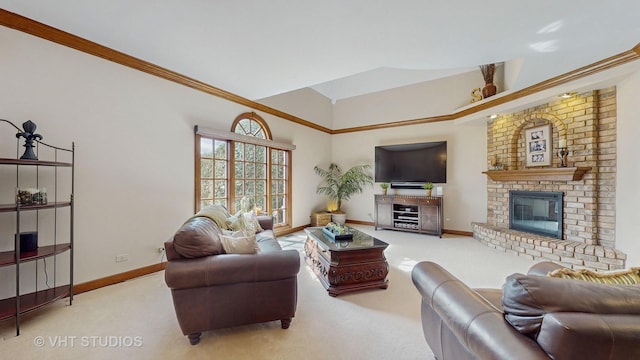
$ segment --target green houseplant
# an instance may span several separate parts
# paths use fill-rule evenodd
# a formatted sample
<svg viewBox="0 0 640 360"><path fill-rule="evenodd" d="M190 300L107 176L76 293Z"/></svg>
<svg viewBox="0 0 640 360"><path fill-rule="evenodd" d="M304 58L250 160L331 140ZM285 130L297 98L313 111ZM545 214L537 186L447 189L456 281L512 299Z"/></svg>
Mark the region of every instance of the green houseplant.
<svg viewBox="0 0 640 360"><path fill-rule="evenodd" d="M345 172L335 163L331 163L326 170L315 165L314 169L315 173L321 177L323 181L318 186L316 190L318 194L326 195L330 201L335 201L337 209L332 212L332 221L339 224L344 224L346 218L346 214L341 209L343 201L347 201L355 194L362 193L365 187L373 185L373 177L370 173L371 166L366 164L353 166Z"/></svg>
<svg viewBox="0 0 640 360"><path fill-rule="evenodd" d="M383 193L383 195L386 195L388 190L390 186L390 184L385 182L381 183L380 184L380 188L382 189Z"/></svg>
<svg viewBox="0 0 640 360"><path fill-rule="evenodd" d="M425 189L426 193L426 196L431 196L432 191L433 187L433 184L430 182L428 182L422 185L423 189Z"/></svg>

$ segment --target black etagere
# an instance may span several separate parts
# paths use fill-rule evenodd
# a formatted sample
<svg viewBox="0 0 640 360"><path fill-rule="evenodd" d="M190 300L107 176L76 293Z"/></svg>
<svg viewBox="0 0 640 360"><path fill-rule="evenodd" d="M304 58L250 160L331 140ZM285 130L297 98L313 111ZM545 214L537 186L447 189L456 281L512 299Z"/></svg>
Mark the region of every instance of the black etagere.
<svg viewBox="0 0 640 360"><path fill-rule="evenodd" d="M0 238L2 249L13 248L7 251L0 251L0 267L11 267L15 272L15 292L14 296L0 300L0 321L15 318L16 335L20 334L21 316L63 298L68 297L70 306L73 300L74 195L74 178L75 144L71 143L71 148L63 148L50 145L42 141L43 137L35 132L36 124L30 121L25 122L22 129L7 120L0 119L0 123L10 126L9 131L15 130L16 149L14 157L0 157L0 173L9 178L15 172L15 197L15 202L0 204L0 216L15 215L15 225L13 229L5 229L4 233L9 232L14 234L9 238ZM20 234L33 233L39 238L46 232L47 243L21 250ZM33 288L23 292L21 288L21 278L25 276L34 276ZM58 271L61 266L68 266L68 281L59 281ZM41 178L46 178L48 183L53 183L52 192L46 192L40 188ZM34 274L25 274L22 269L28 262L36 262ZM69 226L69 232L59 236L58 226ZM46 259L52 259L52 274L48 273ZM57 258L68 252L69 261L59 261ZM39 282L40 273L44 273L46 281L43 287ZM59 194L59 187L70 189L69 193ZM49 226L40 226L41 219L46 219ZM36 169L23 175L22 168ZM58 183L62 179L71 183L62 186ZM34 194L22 188L38 189ZM61 211L69 211L68 216L61 216ZM1 188L1 191L9 191L7 185ZM43 265L39 267L38 260L43 260ZM21 147L25 149L20 157ZM20 145L23 137L25 145ZM64 171L71 172L64 175Z"/></svg>

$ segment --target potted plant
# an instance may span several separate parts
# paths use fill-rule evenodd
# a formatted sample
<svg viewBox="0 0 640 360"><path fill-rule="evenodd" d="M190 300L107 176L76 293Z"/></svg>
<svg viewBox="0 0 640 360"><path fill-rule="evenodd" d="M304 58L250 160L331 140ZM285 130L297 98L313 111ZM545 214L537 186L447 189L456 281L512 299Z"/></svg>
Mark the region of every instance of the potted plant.
<svg viewBox="0 0 640 360"><path fill-rule="evenodd" d="M422 185L423 189L425 189L426 193L426 196L431 196L433 187L433 184L430 182L428 182Z"/></svg>
<svg viewBox="0 0 640 360"><path fill-rule="evenodd" d="M385 182L384 182L380 184L380 188L382 189L383 195L387 195L387 191L390 186L390 184Z"/></svg>
<svg viewBox="0 0 640 360"><path fill-rule="evenodd" d="M316 193L326 195L332 201L336 201L337 210L332 211L332 221L340 225L345 223L346 219L346 215L341 209L343 201L349 200L351 196L358 193L362 193L365 187L373 185L373 177L369 172L371 165L360 165L354 166L344 173L336 163L331 163L326 170L315 165L314 172L324 180L317 188Z"/></svg>

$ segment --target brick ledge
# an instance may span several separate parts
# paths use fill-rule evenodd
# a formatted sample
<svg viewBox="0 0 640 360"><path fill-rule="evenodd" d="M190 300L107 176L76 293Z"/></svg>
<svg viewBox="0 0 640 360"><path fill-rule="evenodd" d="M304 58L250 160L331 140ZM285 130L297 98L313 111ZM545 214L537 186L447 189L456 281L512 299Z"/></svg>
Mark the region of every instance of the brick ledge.
<svg viewBox="0 0 640 360"><path fill-rule="evenodd" d="M613 248L597 245L588 245L578 241L562 240L494 226L486 223L473 222L472 226L474 239L492 248L520 256L524 256L532 260L541 260L552 261L573 269L611 270L624 269L627 255Z"/></svg>

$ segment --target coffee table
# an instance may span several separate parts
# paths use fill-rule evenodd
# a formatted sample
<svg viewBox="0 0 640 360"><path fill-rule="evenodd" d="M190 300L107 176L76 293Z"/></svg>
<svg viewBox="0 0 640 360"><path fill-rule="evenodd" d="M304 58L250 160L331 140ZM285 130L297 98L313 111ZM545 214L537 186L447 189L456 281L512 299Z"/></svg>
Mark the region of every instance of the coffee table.
<svg viewBox="0 0 640 360"><path fill-rule="evenodd" d="M353 239L348 241L334 240L322 232L322 227L311 227L305 229L307 236L305 247L306 261L330 295L335 297L340 294L359 290L375 288L385 289L389 286L386 277L389 271L387 261L384 255L384 251L388 244L356 229L348 228L353 234Z"/></svg>

